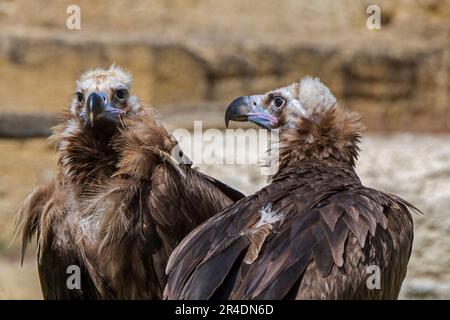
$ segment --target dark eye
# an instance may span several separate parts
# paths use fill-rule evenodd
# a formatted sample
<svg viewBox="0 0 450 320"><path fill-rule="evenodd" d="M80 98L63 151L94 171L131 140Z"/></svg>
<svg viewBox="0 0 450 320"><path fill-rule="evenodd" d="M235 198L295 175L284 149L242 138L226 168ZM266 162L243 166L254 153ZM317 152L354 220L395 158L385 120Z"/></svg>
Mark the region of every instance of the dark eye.
<svg viewBox="0 0 450 320"><path fill-rule="evenodd" d="M279 110L283 107L285 103L285 99L284 98L280 96L276 96L273 100L274 109L278 111Z"/></svg>
<svg viewBox="0 0 450 320"><path fill-rule="evenodd" d="M82 92L78 92L77 91L76 96L78 103L82 103L84 100L84 94Z"/></svg>
<svg viewBox="0 0 450 320"><path fill-rule="evenodd" d="M128 90L126 89L119 89L115 91L115 98L119 100L126 100L124 99L128 98Z"/></svg>

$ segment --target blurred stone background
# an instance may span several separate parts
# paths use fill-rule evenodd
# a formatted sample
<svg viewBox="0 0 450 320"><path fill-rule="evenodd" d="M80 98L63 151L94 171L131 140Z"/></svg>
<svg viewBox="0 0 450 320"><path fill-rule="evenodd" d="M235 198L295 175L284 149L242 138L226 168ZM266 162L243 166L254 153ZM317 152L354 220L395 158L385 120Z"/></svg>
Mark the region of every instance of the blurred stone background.
<svg viewBox="0 0 450 320"><path fill-rule="evenodd" d="M163 122L170 128L191 128L194 120L204 120L203 126L223 128L223 112L227 102L242 94L261 93L297 80L306 75L318 76L330 87L341 103L361 113L367 126L358 171L366 185L395 193L411 201L424 211L425 216L415 216L416 240L401 298L450 298L450 15L450 0L385 0L381 1L329 0L310 1L242 0L215 1L211 0L126 0L110 1L64 0L60 1L0 0L0 299L41 298L32 249L20 269L18 242L10 242L15 210L39 178L55 168L55 154L45 140L57 112L68 107L78 75L89 68L117 63L133 72L135 79L133 91L146 103L154 106L160 111ZM253 192L266 183L256 166L200 166L201 169L248 193ZM366 28L367 8L372 3L381 7L382 30L370 30ZM66 29L67 7L74 4L81 8L81 30Z"/></svg>

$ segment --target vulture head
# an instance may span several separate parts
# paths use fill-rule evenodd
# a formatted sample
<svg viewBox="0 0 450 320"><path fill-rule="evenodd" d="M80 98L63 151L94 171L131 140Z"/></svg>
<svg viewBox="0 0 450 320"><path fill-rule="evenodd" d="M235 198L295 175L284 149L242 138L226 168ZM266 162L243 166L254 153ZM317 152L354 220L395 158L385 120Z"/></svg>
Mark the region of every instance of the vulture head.
<svg viewBox="0 0 450 320"><path fill-rule="evenodd" d="M121 134L121 129L143 109L138 98L131 94L132 75L118 66L113 65L107 69L98 68L87 72L81 75L76 84L76 91L69 110L63 111L62 122L53 129L54 132L50 139L57 147L60 168L65 181L81 185L108 177L115 171L119 156L117 149L118 138Z"/></svg>
<svg viewBox="0 0 450 320"><path fill-rule="evenodd" d="M275 146L280 150L280 165L286 165L293 161L300 160L304 158L316 158L321 161L328 159L347 163L354 167L359 149L357 145L359 141L362 127L359 116L355 113L347 110L336 103L336 99L327 87L318 78L305 77L301 81L282 88L276 89L260 95L242 96L231 102L226 111L225 120L227 127L230 121L249 121L269 130L278 129L280 133L279 145Z"/></svg>
<svg viewBox="0 0 450 320"><path fill-rule="evenodd" d="M89 71L83 74L77 82L77 89L70 110L73 116L78 119L80 124L84 130L90 130L98 134L105 133L113 133L120 122L121 118L126 118L135 115L140 109L138 98L130 94L132 79L131 74L117 66L113 65L108 69L97 69Z"/></svg>

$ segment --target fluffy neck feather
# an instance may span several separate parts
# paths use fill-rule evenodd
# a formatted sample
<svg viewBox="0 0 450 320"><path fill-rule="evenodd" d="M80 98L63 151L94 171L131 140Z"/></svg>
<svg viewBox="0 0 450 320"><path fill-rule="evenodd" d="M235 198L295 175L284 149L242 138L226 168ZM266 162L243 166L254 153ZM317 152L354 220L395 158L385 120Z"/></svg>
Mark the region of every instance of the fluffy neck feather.
<svg viewBox="0 0 450 320"><path fill-rule="evenodd" d="M114 147L113 142L115 133L108 133L113 136L103 137L97 135L91 130L83 128L80 120L69 113L62 115L64 121L53 128L53 133L49 140L56 145L58 156L59 176L63 184L69 184L78 185L82 187L89 183L94 183L105 177L109 177L114 171L119 156Z"/></svg>
<svg viewBox="0 0 450 320"><path fill-rule="evenodd" d="M355 163L357 159L359 150L358 144L361 138L360 133L363 129L360 117L358 114L336 107L317 119L312 119L298 118L292 128L281 129L278 148L279 152L279 160L278 172L303 161L312 161L321 162L340 163L354 169Z"/></svg>
<svg viewBox="0 0 450 320"><path fill-rule="evenodd" d="M150 177L153 171L154 167L162 161L170 161L171 153L177 143L155 119L155 115L151 109L146 108L133 118L124 120L122 128L119 135L116 140L117 150L120 150L120 160L118 163L118 171L114 174L117 176L131 176L135 178Z"/></svg>

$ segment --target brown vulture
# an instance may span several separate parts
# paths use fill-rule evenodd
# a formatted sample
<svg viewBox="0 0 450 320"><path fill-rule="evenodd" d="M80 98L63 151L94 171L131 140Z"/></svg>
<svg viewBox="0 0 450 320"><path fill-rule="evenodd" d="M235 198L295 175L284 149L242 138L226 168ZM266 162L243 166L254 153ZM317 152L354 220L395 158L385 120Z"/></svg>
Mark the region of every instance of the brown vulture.
<svg viewBox="0 0 450 320"><path fill-rule="evenodd" d="M55 177L37 186L24 202L19 212L16 224L16 234L22 234L22 255L34 234L37 239L37 251L39 275L44 298L51 299L156 298L161 298L166 281L165 268L169 255L183 237L202 222L233 202L244 197L241 193L216 180L193 169L178 150L177 143L155 119L150 111L142 107L137 97L130 95L131 74L114 65L107 69L96 69L83 74L77 83L77 90L69 112L65 113L62 123L55 127L51 140L56 146L58 157L58 171ZM73 271L67 268L73 265L80 268L80 287L66 285Z"/></svg>
<svg viewBox="0 0 450 320"><path fill-rule="evenodd" d="M249 121L265 128L279 130L279 141L270 148L278 148L279 156L268 161L278 161L278 169L268 186L230 206L191 232L172 253L167 266L168 280L164 296L169 299L396 299L405 276L413 242L413 223L410 210L418 210L400 197L363 186L355 171L361 127L359 116L338 105L328 88L317 79L306 77L298 83L260 95L240 97L231 103L226 112L225 121Z"/></svg>

